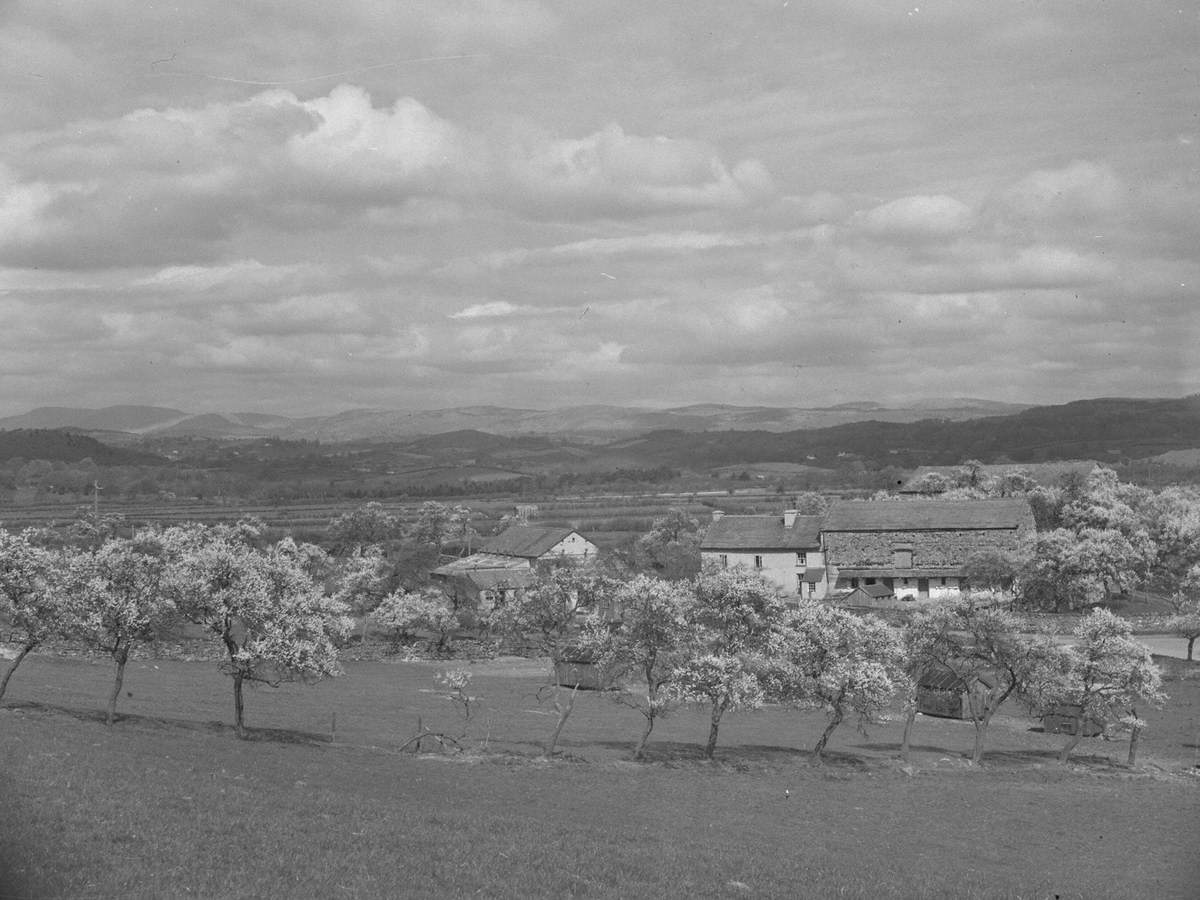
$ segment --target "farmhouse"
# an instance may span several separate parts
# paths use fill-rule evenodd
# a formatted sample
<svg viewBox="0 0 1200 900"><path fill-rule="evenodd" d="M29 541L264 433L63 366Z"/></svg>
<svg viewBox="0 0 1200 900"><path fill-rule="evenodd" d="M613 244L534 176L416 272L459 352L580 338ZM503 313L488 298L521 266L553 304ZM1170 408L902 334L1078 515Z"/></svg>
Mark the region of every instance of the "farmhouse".
<svg viewBox="0 0 1200 900"><path fill-rule="evenodd" d="M530 568L539 563L558 561L582 563L595 558L598 550L595 544L570 528L534 526L516 523L501 533L484 541L480 548L481 553L525 560Z"/></svg>
<svg viewBox="0 0 1200 900"><path fill-rule="evenodd" d="M430 572L431 578L440 584L455 608L474 607L486 610L501 605L512 599L532 581L535 573L524 559L481 553L477 553L439 566Z"/></svg>
<svg viewBox="0 0 1200 900"><path fill-rule="evenodd" d="M559 561L573 563L583 563L596 557L597 546L570 528L539 527L517 524L484 542L480 552L441 565L430 571L432 580L439 582L456 607L465 605L488 609L507 602L532 582L539 564Z"/></svg>
<svg viewBox="0 0 1200 900"><path fill-rule="evenodd" d="M973 555L990 550L1014 556L1025 538L1034 532L1033 513L1024 498L993 500L970 500L840 501L829 510L822 527L822 540L830 584L839 592L877 584L890 589L899 600L955 599L965 586L965 566Z"/></svg>
<svg viewBox="0 0 1200 900"><path fill-rule="evenodd" d="M700 544L702 562L723 568L744 567L757 573L780 587L784 594L805 599L822 599L829 593L824 557L821 547L821 516L799 516L796 510L787 510L781 515L727 515L714 510L713 519Z"/></svg>

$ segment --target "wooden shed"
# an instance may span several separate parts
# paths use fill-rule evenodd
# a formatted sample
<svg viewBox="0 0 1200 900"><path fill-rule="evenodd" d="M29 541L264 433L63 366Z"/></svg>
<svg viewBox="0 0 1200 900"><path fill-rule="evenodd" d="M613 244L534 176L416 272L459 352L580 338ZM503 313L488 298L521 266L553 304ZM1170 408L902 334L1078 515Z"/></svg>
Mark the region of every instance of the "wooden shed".
<svg viewBox="0 0 1200 900"><path fill-rule="evenodd" d="M1082 728L1081 737L1094 737L1103 734L1105 730L1104 723L1089 717L1085 719L1082 715L1082 708L1077 705L1058 705L1049 710L1042 718L1043 730L1046 734L1060 734L1075 735Z"/></svg>
<svg viewBox="0 0 1200 900"><path fill-rule="evenodd" d="M592 655L581 651L576 653L569 654L555 664L555 675L558 683L566 687L574 687L584 690L607 690L612 687L615 674Z"/></svg>
<svg viewBox="0 0 1200 900"><path fill-rule="evenodd" d="M982 708L982 700L980 696L996 684L985 672L972 676L967 680L948 667L939 665L926 670L918 680L917 691L918 711L926 715L960 719L973 719L972 710Z"/></svg>

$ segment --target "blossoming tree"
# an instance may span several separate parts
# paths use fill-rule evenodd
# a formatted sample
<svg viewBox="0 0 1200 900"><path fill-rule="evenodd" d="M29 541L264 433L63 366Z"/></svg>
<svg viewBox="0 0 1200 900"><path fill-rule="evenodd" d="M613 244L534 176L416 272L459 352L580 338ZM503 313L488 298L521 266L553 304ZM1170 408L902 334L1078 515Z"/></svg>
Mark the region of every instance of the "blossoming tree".
<svg viewBox="0 0 1200 900"><path fill-rule="evenodd" d="M94 647L108 653L116 664L114 680L106 711L106 723L112 726L130 652L136 645L154 640L175 609L164 588L169 564L167 549L156 535L147 534L133 539L108 539L94 552L77 557L72 578L80 607L78 628L85 640Z"/></svg>
<svg viewBox="0 0 1200 900"><path fill-rule="evenodd" d="M181 612L220 641L227 653L222 669L233 678L236 732L245 739L243 688L246 682L276 685L285 679L310 681L339 674L337 645L346 638L352 624L342 603L325 595L306 573L304 548L289 539L260 551L230 532L194 528L172 535L181 554L172 574L173 595Z"/></svg>
<svg viewBox="0 0 1200 900"><path fill-rule="evenodd" d="M74 623L74 611L66 587L69 553L49 551L34 545L28 532L14 534L0 529L0 615L9 630L20 634L21 647L0 681L0 698L2 698L14 673L26 656L52 636L68 631Z"/></svg>
<svg viewBox="0 0 1200 900"><path fill-rule="evenodd" d="M634 750L634 759L643 759L645 747L657 719L667 714L674 701L669 690L689 652L695 632L687 616L693 599L686 583L641 575L617 589L614 601L622 615L612 623L596 620L586 632L586 643L595 653L602 667L614 673L619 679L618 702L637 710L644 718L644 727Z"/></svg>
<svg viewBox="0 0 1200 900"><path fill-rule="evenodd" d="M783 622L785 607L776 587L751 573L736 569L702 573L695 579L693 599L688 615L696 631L692 654L679 667L671 689L672 697L707 704L710 712L710 729L703 753L710 760L715 752L721 720L726 712L741 708L758 708L766 698L765 684L769 671L767 655L773 635Z"/></svg>
<svg viewBox="0 0 1200 900"><path fill-rule="evenodd" d="M785 627L776 632L770 654L776 695L781 699L798 705L821 709L826 714L826 726L812 751L819 763L829 739L838 726L849 716L855 716L860 730L883 719L890 700L904 680L904 647L897 631L883 622L824 604L810 603L803 605L791 615Z"/></svg>
<svg viewBox="0 0 1200 900"><path fill-rule="evenodd" d="M1060 650L1054 677L1048 678L1039 686L1036 701L1043 707L1064 704L1077 710L1076 726L1060 751L1059 761L1065 764L1084 733L1083 723L1090 720L1104 724L1107 731L1126 730L1130 733L1129 765L1135 765L1138 739L1144 724L1137 716L1137 703L1143 702L1156 707L1165 702L1160 669L1153 662L1149 649L1132 637L1131 623L1103 609L1093 611L1080 620L1074 631L1074 642Z"/></svg>

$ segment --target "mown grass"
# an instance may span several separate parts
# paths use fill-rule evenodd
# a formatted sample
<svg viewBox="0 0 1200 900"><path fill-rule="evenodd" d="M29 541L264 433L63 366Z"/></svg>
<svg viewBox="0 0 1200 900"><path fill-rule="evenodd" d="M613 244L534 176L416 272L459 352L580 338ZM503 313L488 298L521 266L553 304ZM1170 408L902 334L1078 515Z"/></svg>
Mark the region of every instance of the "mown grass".
<svg viewBox="0 0 1200 900"><path fill-rule="evenodd" d="M350 663L347 677L312 687L291 685L250 695L246 710L257 740L237 742L228 726L228 683L210 664L144 660L130 671L120 721L110 730L99 719L110 668L98 661L41 657L26 661L0 710L0 881L4 897L752 896L771 897L1193 897L1196 893L1195 824L1200 792L1189 769L1195 719L1151 724L1143 751L1148 766L1131 773L1107 762L1124 748L1091 741L1082 765L1063 769L1050 761L1059 739L1039 734L1018 714L1000 720L988 764L975 770L962 762L971 740L969 724L921 718L911 768L894 760L899 728L891 724L863 737L849 729L836 735L830 764L815 767L802 748L814 742L820 717L777 709L729 717L714 764L699 760L704 715L684 710L657 728L651 764L627 760L640 718L597 694L581 694L562 760L539 760L537 745L551 725L536 699L541 667L520 660L476 664L477 717L468 732L473 753L450 757L396 752L417 723L458 732L460 716L434 688L435 663ZM1199 679L1176 678L1175 699L1195 703ZM328 740L333 712L337 713L336 743Z"/></svg>

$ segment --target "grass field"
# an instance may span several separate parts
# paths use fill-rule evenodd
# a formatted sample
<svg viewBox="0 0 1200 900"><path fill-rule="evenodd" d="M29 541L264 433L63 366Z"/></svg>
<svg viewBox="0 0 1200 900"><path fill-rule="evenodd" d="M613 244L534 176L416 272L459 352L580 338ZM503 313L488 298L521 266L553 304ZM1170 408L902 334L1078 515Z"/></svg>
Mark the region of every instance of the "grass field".
<svg viewBox="0 0 1200 900"><path fill-rule="evenodd" d="M807 755L821 724L820 715L777 709L727 716L714 764L699 759L706 717L683 709L656 729L649 764L628 761L641 717L598 694L581 693L560 760L537 758L552 721L536 695L543 668L523 659L470 664L478 708L465 740L473 752L456 756L397 752L418 724L460 733L462 716L435 688L434 676L446 664L351 662L344 679L255 691L247 697L247 717L257 740L237 742L230 727L230 688L211 663L145 659L130 665L115 728L99 721L111 668L99 659L30 657L14 677L0 716L0 897L527 897L531 896L868 897L1195 897L1200 880L1196 851L1200 808L1200 667L1169 661L1170 706L1151 715L1137 772L1120 767L1125 745L1085 740L1078 764L1064 768L1052 761L1059 737L1042 735L1019 709L1005 710L995 723L985 766L966 766L972 735L970 723L920 717L911 767L896 760L899 725L882 726L866 738L848 727L835 734L829 764L815 767Z"/></svg>

